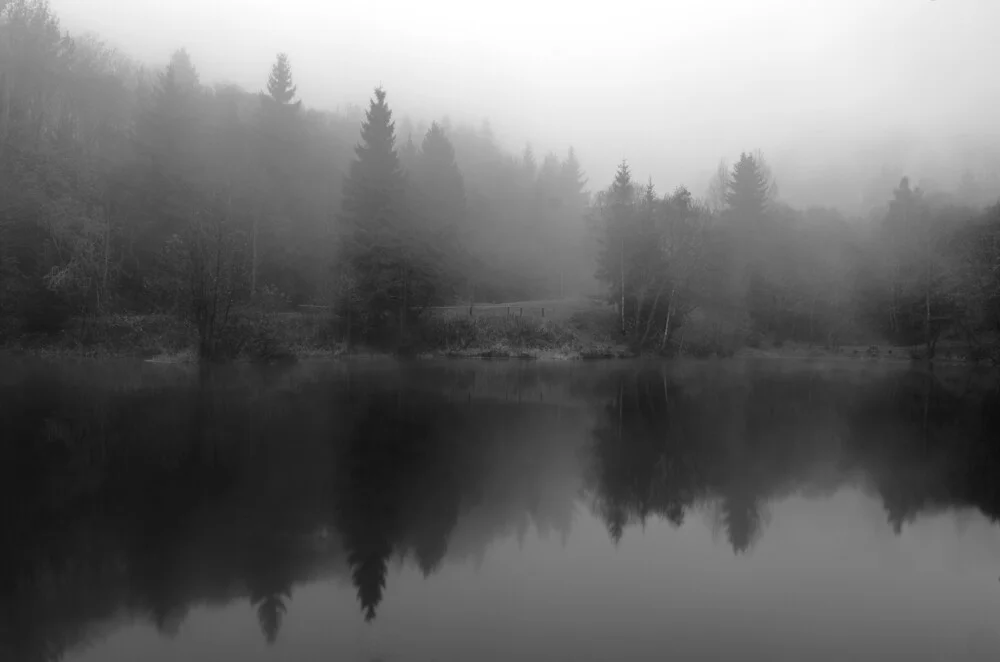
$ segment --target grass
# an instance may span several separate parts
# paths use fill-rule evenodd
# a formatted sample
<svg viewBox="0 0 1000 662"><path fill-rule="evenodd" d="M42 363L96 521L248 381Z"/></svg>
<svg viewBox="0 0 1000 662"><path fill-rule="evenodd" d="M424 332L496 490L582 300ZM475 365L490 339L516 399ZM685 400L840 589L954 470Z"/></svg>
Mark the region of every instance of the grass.
<svg viewBox="0 0 1000 662"><path fill-rule="evenodd" d="M474 306L470 317L468 305L431 309L415 327L415 336L407 349L411 356L474 359L537 359L560 360L630 358L637 355L623 341L614 308L595 299L579 298ZM111 315L95 319L77 320L57 333L26 335L1 345L0 349L24 351L43 356L134 357L160 363L196 362L197 333L191 324L170 315ZM387 355L385 351L360 346L347 349L329 316L322 312L267 313L243 311L230 328L223 354L228 359L266 361ZM694 358L727 357L764 358L832 358L901 361L922 360L923 348L882 346L873 351L871 345L851 345L834 348L791 342L779 343L762 339L755 347L741 346L737 327L720 330L721 324L696 316L671 340L675 354ZM977 362L964 345L943 342L938 345L936 362Z"/></svg>

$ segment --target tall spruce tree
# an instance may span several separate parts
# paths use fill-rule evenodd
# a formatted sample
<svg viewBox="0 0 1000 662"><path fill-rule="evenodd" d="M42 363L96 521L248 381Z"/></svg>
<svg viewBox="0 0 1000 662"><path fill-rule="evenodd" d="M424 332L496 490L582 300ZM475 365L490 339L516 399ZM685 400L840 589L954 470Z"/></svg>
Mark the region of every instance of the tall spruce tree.
<svg viewBox="0 0 1000 662"><path fill-rule="evenodd" d="M361 141L355 148L356 157L344 182L341 221L341 262L353 275L353 293L350 300L357 303L375 324L390 315L396 317L402 342L407 336L407 323L415 308L421 311L436 294L437 269L427 233L406 203L404 174L395 148L395 129L385 92L381 87L376 89L361 129Z"/></svg>
<svg viewBox="0 0 1000 662"><path fill-rule="evenodd" d="M421 223L420 232L413 238L422 244L420 254L423 261L432 261L438 268L435 278L440 286L435 296L443 302L450 298L450 291L464 280L460 274L472 275L462 245L468 229L468 210L463 176L455 160L455 150L443 127L434 121L423 139L415 172L415 188L413 205ZM467 281L461 289L467 293L471 292L472 283Z"/></svg>
<svg viewBox="0 0 1000 662"><path fill-rule="evenodd" d="M771 183L768 179L765 169L757 156L747 153L742 153L738 162L734 165L726 194L726 201L732 214L737 222L758 224L763 221L767 210L769 194Z"/></svg>
<svg viewBox="0 0 1000 662"><path fill-rule="evenodd" d="M583 173L574 149L570 147L566 158L560 166L560 183L565 203L569 205L577 213L581 212L587 202L587 196L584 190L587 180Z"/></svg>
<svg viewBox="0 0 1000 662"><path fill-rule="evenodd" d="M419 186L425 207L424 211L433 230L439 233L454 234L465 219L466 203L463 177L455 161L454 148L441 126L434 122L423 139L417 172Z"/></svg>
<svg viewBox="0 0 1000 662"><path fill-rule="evenodd" d="M623 160L619 166L613 183L610 188L601 195L598 204L601 228L600 249L598 255L598 265L597 278L609 285L609 299L618 306L622 333L625 334L625 315L627 280L627 259L632 246L635 188L627 162Z"/></svg>
<svg viewBox="0 0 1000 662"><path fill-rule="evenodd" d="M536 159L532 148L530 144L525 146L521 159L522 170L526 178L529 182L533 182L536 176L538 167Z"/></svg>
<svg viewBox="0 0 1000 662"><path fill-rule="evenodd" d="M300 107L301 101L294 100L298 88L293 82L291 67L287 54L283 53L278 53L267 83L267 89L270 99L280 106L286 106L296 108Z"/></svg>

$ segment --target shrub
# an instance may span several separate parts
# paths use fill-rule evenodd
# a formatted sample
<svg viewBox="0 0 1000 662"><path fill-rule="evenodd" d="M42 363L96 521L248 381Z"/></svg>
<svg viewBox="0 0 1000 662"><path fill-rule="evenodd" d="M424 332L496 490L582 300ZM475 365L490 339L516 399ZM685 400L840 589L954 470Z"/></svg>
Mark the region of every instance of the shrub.
<svg viewBox="0 0 1000 662"><path fill-rule="evenodd" d="M458 351L488 347L490 351L499 351L502 346L509 354L510 348L527 349L579 349L579 341L573 332L561 324L548 320L542 321L500 317L463 317L451 318L431 317L420 326L420 337L424 346L447 351Z"/></svg>

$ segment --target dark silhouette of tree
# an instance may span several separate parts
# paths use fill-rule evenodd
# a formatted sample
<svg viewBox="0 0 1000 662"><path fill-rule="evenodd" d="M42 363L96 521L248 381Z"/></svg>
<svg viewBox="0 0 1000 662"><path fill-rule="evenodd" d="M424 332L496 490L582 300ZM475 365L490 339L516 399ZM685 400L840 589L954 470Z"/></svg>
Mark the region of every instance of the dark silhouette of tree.
<svg viewBox="0 0 1000 662"><path fill-rule="evenodd" d="M600 196L597 205L600 251L598 255L597 278L608 284L609 299L615 304L619 314L622 334L625 334L626 302L629 285L627 281L628 264L637 242L637 234L634 230L634 205L635 189L628 164L623 160L619 166L614 181L608 191Z"/></svg>
<svg viewBox="0 0 1000 662"><path fill-rule="evenodd" d="M286 593L276 593L252 599L252 603L256 608L259 625L268 645L272 645L276 642L281 626L283 618L287 610L285 600L291 596Z"/></svg>
<svg viewBox="0 0 1000 662"><path fill-rule="evenodd" d="M737 222L758 227L767 214L771 184L759 156L744 152L734 165L726 194L726 201L730 211Z"/></svg>
<svg viewBox="0 0 1000 662"><path fill-rule="evenodd" d="M725 496L720 505L722 521L729 542L735 554L739 555L748 553L760 538L763 530L763 519L759 505L753 495L743 494L738 490Z"/></svg>
<svg viewBox="0 0 1000 662"><path fill-rule="evenodd" d="M352 569L352 578L357 589L357 595L366 623L374 620L377 614L377 608L381 602L386 585L388 559L392 552L392 546L388 541L378 538L373 538L365 541L364 548L360 546L349 553L348 560Z"/></svg>
<svg viewBox="0 0 1000 662"><path fill-rule="evenodd" d="M360 398L358 415L350 432L349 443L342 481L343 487L339 496L337 526L342 534L358 599L367 621L374 620L385 589L388 562L395 546L403 542L405 531L406 502L412 474L425 469L420 462L419 451L423 443L429 443L428 412L421 410L419 403L411 403L402 392L377 392Z"/></svg>
<svg viewBox="0 0 1000 662"><path fill-rule="evenodd" d="M587 179L583 172L574 148L570 147L566 159L560 164L560 179L562 194L566 204L581 213L587 204L587 196L585 190Z"/></svg>
<svg viewBox="0 0 1000 662"><path fill-rule="evenodd" d="M438 569L446 554L450 537L458 520L461 495L459 483L450 473L449 465L454 459L445 455L428 458L428 466L414 488L414 494L421 495L415 501L413 508L408 510L407 519L408 536L418 565L424 576L428 577Z"/></svg>
<svg viewBox="0 0 1000 662"><path fill-rule="evenodd" d="M280 538L275 531L281 525L277 522L260 521L260 529L248 543L246 552L249 595L250 604L256 609L259 626L269 646L276 642L287 609L286 602L292 598L291 587L292 578L288 574L288 569L295 566L292 557L296 549Z"/></svg>
<svg viewBox="0 0 1000 662"><path fill-rule="evenodd" d="M298 109L302 102L294 100L298 88L293 82L291 67L287 54L279 53L273 66L267 84L267 91L271 100L279 106L288 106Z"/></svg>
<svg viewBox="0 0 1000 662"><path fill-rule="evenodd" d="M342 207L342 219L348 230L360 235L373 232L383 226L389 229L400 222L402 189L402 174L395 148L394 121L386 100L386 92L380 87L375 90L361 127L361 141L355 148L356 158L351 164L344 188Z"/></svg>
<svg viewBox="0 0 1000 662"><path fill-rule="evenodd" d="M538 165L532 148L530 144L525 146L521 158L521 168L527 181L534 183L537 173Z"/></svg>
<svg viewBox="0 0 1000 662"><path fill-rule="evenodd" d="M408 336L407 323L413 306L424 307L434 298L439 276L433 244L429 235L404 203L404 177L395 148L394 124L383 88L377 88L362 125L361 141L355 149L356 155L345 182L342 202L340 256L354 274L364 275L352 285L351 302L360 302L360 311L346 310L348 317L357 322L362 312L376 320L388 313L396 317L400 339L404 342Z"/></svg>
<svg viewBox="0 0 1000 662"><path fill-rule="evenodd" d="M416 168L419 155L419 151L412 138L412 134L408 134L406 142L400 152L400 162L405 172L409 174L414 172Z"/></svg>
<svg viewBox="0 0 1000 662"><path fill-rule="evenodd" d="M454 148L441 126L434 122L423 139L417 171L418 183L424 204L423 212L431 223L435 233L446 239L449 235L454 236L465 219L467 211L463 176L456 165Z"/></svg>

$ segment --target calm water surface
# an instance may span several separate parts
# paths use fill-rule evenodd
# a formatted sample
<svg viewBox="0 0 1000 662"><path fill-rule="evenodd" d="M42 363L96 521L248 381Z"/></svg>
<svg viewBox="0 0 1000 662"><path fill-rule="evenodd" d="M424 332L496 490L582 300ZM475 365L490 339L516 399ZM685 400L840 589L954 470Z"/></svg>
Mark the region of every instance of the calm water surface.
<svg viewBox="0 0 1000 662"><path fill-rule="evenodd" d="M6 357L0 361L0 660L98 662L260 660L458 661L761 660L1000 660L1000 396L992 377L965 372L925 372L870 363L718 362L660 364L376 363L216 369L131 363L48 362Z"/></svg>

